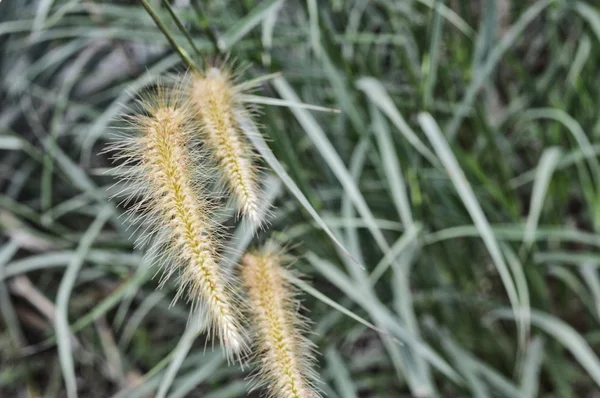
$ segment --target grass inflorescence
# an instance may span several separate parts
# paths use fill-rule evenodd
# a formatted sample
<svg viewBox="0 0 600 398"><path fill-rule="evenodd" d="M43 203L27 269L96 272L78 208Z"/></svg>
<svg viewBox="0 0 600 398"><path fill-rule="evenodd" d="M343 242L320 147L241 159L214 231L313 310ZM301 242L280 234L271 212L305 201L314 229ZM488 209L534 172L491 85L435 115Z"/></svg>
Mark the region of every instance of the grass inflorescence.
<svg viewBox="0 0 600 398"><path fill-rule="evenodd" d="M186 292L191 302L200 302L208 317L207 324L215 333L230 356L242 354L246 348L245 337L240 324L240 315L230 275L219 266L219 230L215 220L215 205L208 196L200 179L209 174L197 172L203 167L199 161L204 157L199 149L196 136L197 130L193 121L193 114L177 86L170 89L159 85L155 94L148 94L140 100L144 112L130 117L131 127L137 134L132 137L121 136L111 149L117 152L114 159L121 162L122 180L138 199L137 204L128 210L134 216L138 214L148 235L142 235L141 240L148 240L150 235L164 241L157 243L161 248L153 251L165 265L166 276L177 273L179 278L180 294ZM126 202L136 199L128 197Z"/></svg>
<svg viewBox="0 0 600 398"><path fill-rule="evenodd" d="M262 225L265 212L259 212L258 178L251 149L245 139L236 114L245 111L237 97L238 93L224 70L213 67L201 75L197 73L173 77L174 83L168 86L159 83L155 90L140 98L141 111L126 117L136 135L123 134L107 151L114 152L126 194L125 204L136 203L127 210L144 230L139 242L150 242L156 247L147 252L165 265L165 282L173 273L178 275L179 290L175 298L185 293L206 312L208 329L217 336L228 357L244 361L251 347L261 359L258 376L276 398L315 398L320 396L312 384L317 378L311 366L314 361L308 348L312 344L302 335L307 323L296 311L295 291L283 277L280 263L283 257L269 249L244 255L242 274L249 299L243 312L238 292L242 287L237 285L232 273L219 264L220 238L226 228L215 221L220 209L218 200L211 198L206 188L214 167L221 172L242 213L258 226ZM254 331L250 337L245 329L248 322ZM244 312L250 315L250 323L241 318ZM206 161L208 156L213 157L217 162Z"/></svg>
<svg viewBox="0 0 600 398"><path fill-rule="evenodd" d="M263 224L259 211L259 205L261 198L257 167L255 163L254 154L237 121L237 114L248 113L239 98L242 93L234 84L232 73L225 67L209 67L205 72L194 72L189 80L188 92L192 108L196 110L202 138L218 165L227 189L233 194L240 213L256 224Z"/></svg>
<svg viewBox="0 0 600 398"><path fill-rule="evenodd" d="M246 253L243 258L242 277L247 290L249 305L254 332L252 340L256 351L258 370L256 374L258 385L265 385L269 391L269 396L275 398L316 398L320 396L315 384L317 377L313 368L315 360L312 343L303 335L308 327L308 321L299 314L299 302L296 297L297 291L283 275L284 269L282 265L285 257L280 253L268 247L262 250Z"/></svg>

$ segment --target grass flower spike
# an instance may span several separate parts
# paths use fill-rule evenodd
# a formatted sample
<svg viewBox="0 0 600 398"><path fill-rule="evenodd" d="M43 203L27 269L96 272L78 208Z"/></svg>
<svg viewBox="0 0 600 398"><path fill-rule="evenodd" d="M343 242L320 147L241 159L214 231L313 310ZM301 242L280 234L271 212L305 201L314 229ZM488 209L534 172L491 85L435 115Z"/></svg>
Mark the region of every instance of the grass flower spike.
<svg viewBox="0 0 600 398"><path fill-rule="evenodd" d="M178 272L180 280L180 290L176 297L187 291L191 302L202 304L206 308L211 334L217 334L229 357L245 352L246 343L239 322L240 316L229 276L219 266L214 226L210 216L212 210L210 201L203 196L201 186L197 181L199 152L194 144L195 126L189 123L193 116L185 102L172 91L159 87L156 93L142 99L140 103L144 109L143 114L131 117L132 127L139 133L135 136L123 137L111 148L117 152L114 158L121 162L122 178L132 190L127 202L139 197L136 205L128 211L139 215L149 233L142 239L158 238L153 243L155 251L166 266L165 277Z"/></svg>
<svg viewBox="0 0 600 398"><path fill-rule="evenodd" d="M271 251L266 251L262 253L249 253L244 256L242 274L247 290L256 335L254 339L256 352L260 356L258 377L260 384L265 384L269 390L269 396L275 398L314 398L320 396L314 386L317 376L312 367L314 360L311 349L312 343L301 334L306 327L306 321L296 312L299 304L295 298L295 292L289 282L283 278L281 264L282 256Z"/></svg>
<svg viewBox="0 0 600 398"><path fill-rule="evenodd" d="M257 167L253 161L254 155L236 120L236 114L240 112L247 112L239 100L240 90L234 86L232 76L228 71L212 67L204 73L195 73L191 79L189 94L192 104L196 111L201 127L202 136L206 145L219 165L227 187L236 200L239 211L246 217L257 224L263 223L259 212L260 192Z"/></svg>

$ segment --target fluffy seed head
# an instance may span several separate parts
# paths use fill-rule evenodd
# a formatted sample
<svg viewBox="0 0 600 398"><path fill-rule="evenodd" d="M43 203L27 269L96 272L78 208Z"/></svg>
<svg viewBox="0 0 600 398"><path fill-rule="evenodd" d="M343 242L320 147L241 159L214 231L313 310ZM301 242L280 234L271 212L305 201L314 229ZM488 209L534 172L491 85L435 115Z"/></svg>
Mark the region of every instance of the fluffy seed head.
<svg viewBox="0 0 600 398"><path fill-rule="evenodd" d="M314 361L311 349L313 344L301 334L308 324L298 313L299 302L295 298L295 292L290 284L282 275L281 255L268 250L262 253L256 252L246 254L243 259L242 274L247 291L255 335L253 339L259 360L259 370L257 374L260 384L266 385L269 391L269 396L275 398L315 398L321 397L314 385L318 377L312 368Z"/></svg>
<svg viewBox="0 0 600 398"><path fill-rule="evenodd" d="M240 356L246 348L246 342L239 322L240 316L230 278L218 265L217 241L215 234L211 203L205 196L196 176L201 156L194 144L195 131L194 124L189 122L194 114L177 93L181 90L168 90L160 86L155 94L147 96L140 101L144 112L130 118L131 126L137 135L124 136L109 149L116 152L114 158L121 162L121 178L130 193L124 202L138 201L129 211L140 218L140 226L147 232L139 239L142 243L152 240L155 248L152 252L165 266L165 278L174 273L179 273L180 289L176 298L186 291L191 301L204 307L208 317L209 330L218 336L229 358L235 355Z"/></svg>
<svg viewBox="0 0 600 398"><path fill-rule="evenodd" d="M236 120L236 115L246 112L239 99L240 92L234 85L231 73L211 66L205 73L194 74L190 79L188 92L190 100L197 113L197 119L200 123L202 137L213 158L219 165L226 186L235 198L240 213L256 224L262 223L259 207L260 201L260 192L257 167L254 163L254 154Z"/></svg>

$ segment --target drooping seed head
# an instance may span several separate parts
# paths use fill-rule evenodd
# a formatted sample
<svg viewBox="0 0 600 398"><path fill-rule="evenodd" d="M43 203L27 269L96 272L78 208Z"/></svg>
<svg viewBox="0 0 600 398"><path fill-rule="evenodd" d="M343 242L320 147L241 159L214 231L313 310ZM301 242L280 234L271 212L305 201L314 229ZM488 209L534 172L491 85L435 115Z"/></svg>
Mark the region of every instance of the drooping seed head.
<svg viewBox="0 0 600 398"><path fill-rule="evenodd" d="M236 115L246 113L245 109L239 100L240 92L234 85L229 72L211 66L205 73L194 74L189 80L189 99L196 112L197 119L201 127L202 138L213 157L218 164L226 186L235 198L240 213L256 224L260 224L264 221L259 210L261 197L260 185L258 181L258 169L254 161L255 156L237 121Z"/></svg>
<svg viewBox="0 0 600 398"><path fill-rule="evenodd" d="M137 135L124 136L111 147L117 154L113 157L121 162L121 179L131 192L124 202L138 201L129 211L133 214L138 214L146 234L141 236L140 241L149 241L151 236L159 239L152 242L160 248L151 251L165 266L165 277L178 273L180 288L176 298L186 291L190 300L205 307L211 332L219 337L229 358L242 355L246 348L246 342L240 323L240 316L230 275L222 270L218 263L218 241L215 236L215 223L212 216L214 208L203 191L203 187L196 177L202 165L198 162L202 157L194 143L196 135L193 113L179 95L180 90L169 90L160 86L155 94L144 97L141 101L143 112L129 119Z"/></svg>
<svg viewBox="0 0 600 398"><path fill-rule="evenodd" d="M275 398L318 398L320 394L314 385L318 377L312 368L314 361L311 349L312 343L301 334L308 324L297 312L299 304L295 297L296 292L282 274L281 256L273 251L247 253L243 258L242 275L247 291L255 335L253 340L258 358L259 370L257 374L260 384L266 385L269 391L269 396Z"/></svg>

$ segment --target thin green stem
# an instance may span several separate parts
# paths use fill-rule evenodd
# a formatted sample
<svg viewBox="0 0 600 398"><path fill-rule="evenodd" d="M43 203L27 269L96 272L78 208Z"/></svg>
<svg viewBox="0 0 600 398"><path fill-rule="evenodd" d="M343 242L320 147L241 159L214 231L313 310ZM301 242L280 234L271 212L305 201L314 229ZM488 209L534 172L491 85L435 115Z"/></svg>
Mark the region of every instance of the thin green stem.
<svg viewBox="0 0 600 398"><path fill-rule="evenodd" d="M145 9L165 36L174 50L178 53L181 58L188 66L190 68L194 70L198 70L197 69L193 61L187 52L177 44L175 40L164 23L160 19L158 15L147 1L148 0L140 0L140 1Z"/></svg>
<svg viewBox="0 0 600 398"><path fill-rule="evenodd" d="M171 17L177 26L180 31L185 37L199 59L203 60L201 53L195 44L190 34L172 8L168 1L169 0L163 0L163 4L164 4Z"/></svg>
<svg viewBox="0 0 600 398"><path fill-rule="evenodd" d="M200 5L198 0L196 0L191 2L192 6L196 12L200 25L202 29L206 34L211 42L216 53L220 53L220 49L218 43L218 39L217 37L210 27L209 21Z"/></svg>

